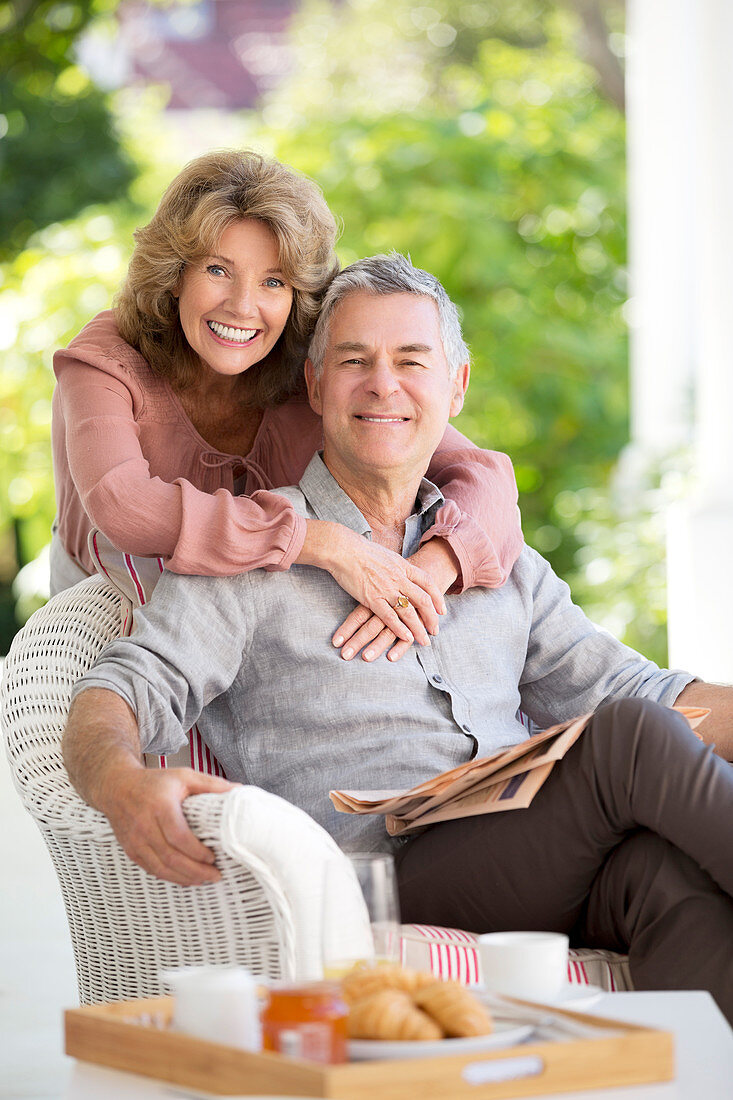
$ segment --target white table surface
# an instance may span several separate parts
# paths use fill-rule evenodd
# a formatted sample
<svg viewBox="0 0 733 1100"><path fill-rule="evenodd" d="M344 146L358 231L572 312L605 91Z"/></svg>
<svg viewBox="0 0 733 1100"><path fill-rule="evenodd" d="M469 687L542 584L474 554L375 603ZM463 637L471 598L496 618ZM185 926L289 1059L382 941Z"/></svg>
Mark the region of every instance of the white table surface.
<svg viewBox="0 0 733 1100"><path fill-rule="evenodd" d="M641 992L606 994L587 1011L594 1014L674 1031L677 1073L675 1081L669 1083L553 1094L553 1100L730 1100L733 1095L733 1032L707 992ZM80 1063L75 1063L64 1100L173 1100L207 1095L132 1075ZM246 1100L294 1100L294 1098L249 1097Z"/></svg>

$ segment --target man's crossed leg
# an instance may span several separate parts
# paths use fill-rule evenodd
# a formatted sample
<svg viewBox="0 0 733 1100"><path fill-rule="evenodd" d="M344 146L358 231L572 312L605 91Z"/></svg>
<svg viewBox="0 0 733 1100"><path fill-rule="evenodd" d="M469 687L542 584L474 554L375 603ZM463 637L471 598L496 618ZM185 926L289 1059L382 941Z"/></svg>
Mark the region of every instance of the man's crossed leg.
<svg viewBox="0 0 733 1100"><path fill-rule="evenodd" d="M564 759L558 762L528 809L479 816L436 825L406 843L396 857L404 920L462 927L478 932L508 929L547 929L568 932L577 944L628 951L632 977L640 988L704 988L710 990L730 1020L733 1015L733 768L697 739L681 716L650 701L628 699L601 708Z"/></svg>

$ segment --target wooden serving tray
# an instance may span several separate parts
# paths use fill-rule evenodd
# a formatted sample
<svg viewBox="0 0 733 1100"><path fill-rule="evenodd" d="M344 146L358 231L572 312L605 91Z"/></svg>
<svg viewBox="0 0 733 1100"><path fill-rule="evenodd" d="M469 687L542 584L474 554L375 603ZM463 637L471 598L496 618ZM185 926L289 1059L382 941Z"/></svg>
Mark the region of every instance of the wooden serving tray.
<svg viewBox="0 0 733 1100"><path fill-rule="evenodd" d="M547 1012L603 1029L617 1029L618 1035L578 1040L532 1043L493 1051L416 1060L364 1062L330 1066L303 1061L268 1052L255 1054L202 1040L168 1029L173 1009L173 998L157 998L75 1008L65 1012L65 1050L68 1055L85 1061L220 1095L295 1095L350 1100L406 1100L453 1100L464 1097L486 1100L665 1081L674 1077L673 1037L670 1033L548 1007ZM505 1081L485 1081L487 1075L523 1069L532 1073Z"/></svg>

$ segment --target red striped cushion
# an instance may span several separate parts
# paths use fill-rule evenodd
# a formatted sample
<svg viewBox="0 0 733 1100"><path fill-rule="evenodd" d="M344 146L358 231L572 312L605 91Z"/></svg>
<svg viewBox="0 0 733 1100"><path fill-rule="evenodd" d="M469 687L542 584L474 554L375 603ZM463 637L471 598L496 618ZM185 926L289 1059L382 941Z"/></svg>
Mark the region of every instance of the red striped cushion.
<svg viewBox="0 0 733 1100"><path fill-rule="evenodd" d="M198 772L226 778L223 767L205 742L197 725L188 731L188 745L176 753L165 756L146 754L145 758L146 766L150 768L189 767Z"/></svg>
<svg viewBox="0 0 733 1100"><path fill-rule="evenodd" d="M467 984L475 984L481 980L479 954L476 946L477 938L476 934L460 930L433 926L412 924L402 926L401 949L401 960L404 965L423 970L428 970L440 978L457 980ZM632 989L627 958L610 951L590 949L571 949L568 966L568 981L574 985L595 985L607 991Z"/></svg>

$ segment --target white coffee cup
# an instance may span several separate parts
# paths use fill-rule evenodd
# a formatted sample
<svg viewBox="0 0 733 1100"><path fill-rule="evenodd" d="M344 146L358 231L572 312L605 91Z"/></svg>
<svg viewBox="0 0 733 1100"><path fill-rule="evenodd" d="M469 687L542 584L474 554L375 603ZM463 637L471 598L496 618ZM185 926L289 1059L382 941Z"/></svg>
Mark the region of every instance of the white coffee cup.
<svg viewBox="0 0 733 1100"><path fill-rule="evenodd" d="M551 1001L559 997L567 982L568 952L569 941L565 934L550 932L518 931L489 933L478 936L478 946L481 960L483 983L486 989L492 992L538 1001Z"/></svg>
<svg viewBox="0 0 733 1100"><path fill-rule="evenodd" d="M173 991L175 1000L173 1019L173 1027L177 1030L210 1041L238 1047L251 1051L258 1051L263 1047L256 980L246 968L205 966L164 971L160 974L163 980Z"/></svg>

